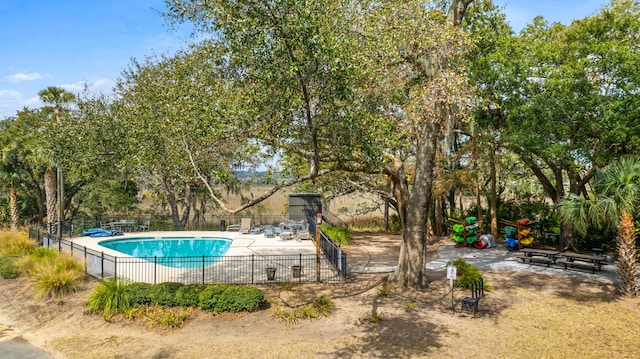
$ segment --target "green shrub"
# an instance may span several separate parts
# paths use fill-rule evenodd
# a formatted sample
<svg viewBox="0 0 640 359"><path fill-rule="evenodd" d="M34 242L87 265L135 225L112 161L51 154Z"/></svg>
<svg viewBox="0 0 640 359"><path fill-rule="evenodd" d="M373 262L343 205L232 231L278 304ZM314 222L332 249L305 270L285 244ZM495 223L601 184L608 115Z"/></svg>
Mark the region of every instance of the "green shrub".
<svg viewBox="0 0 640 359"><path fill-rule="evenodd" d="M198 307L199 303L199 296L202 291L207 287L202 284L189 284L181 287L177 289L175 296L175 300L176 304L185 307Z"/></svg>
<svg viewBox="0 0 640 359"><path fill-rule="evenodd" d="M481 271L475 266L468 263L462 258L457 258L459 259L449 261L449 264L456 266L456 275L457 279L455 281L456 286L464 288L471 288L472 281L478 279L482 277ZM485 279L484 281L483 281L485 289L490 289L490 287Z"/></svg>
<svg viewBox="0 0 640 359"><path fill-rule="evenodd" d="M151 302L151 290L153 285L148 283L139 282L135 282L130 284L130 304L133 308L134 306L149 305Z"/></svg>
<svg viewBox="0 0 640 359"><path fill-rule="evenodd" d="M348 245L353 238L353 234L348 228L342 227L337 227L325 224L321 225L322 231L335 243L339 245Z"/></svg>
<svg viewBox="0 0 640 359"><path fill-rule="evenodd" d="M16 260L20 257L13 255L9 255L0 257L0 277L7 279L13 279L19 277L21 273L19 269L16 265Z"/></svg>
<svg viewBox="0 0 640 359"><path fill-rule="evenodd" d="M176 300L176 293L179 288L183 286L183 283L171 282L164 282L152 286L150 294L151 294L151 304L169 307L177 305Z"/></svg>
<svg viewBox="0 0 640 359"><path fill-rule="evenodd" d="M204 289L199 295L199 303L198 305L201 309L211 311L215 310L216 305L222 293L231 286L227 284L217 283L207 285Z"/></svg>
<svg viewBox="0 0 640 359"><path fill-rule="evenodd" d="M263 291L257 288L246 286L231 286L220 294L214 308L214 312L230 312L255 311L264 300L264 295Z"/></svg>
<svg viewBox="0 0 640 359"><path fill-rule="evenodd" d="M90 295L86 305L90 313L102 312L105 320L109 320L115 315L130 308L131 285L116 279L106 279L101 282Z"/></svg>

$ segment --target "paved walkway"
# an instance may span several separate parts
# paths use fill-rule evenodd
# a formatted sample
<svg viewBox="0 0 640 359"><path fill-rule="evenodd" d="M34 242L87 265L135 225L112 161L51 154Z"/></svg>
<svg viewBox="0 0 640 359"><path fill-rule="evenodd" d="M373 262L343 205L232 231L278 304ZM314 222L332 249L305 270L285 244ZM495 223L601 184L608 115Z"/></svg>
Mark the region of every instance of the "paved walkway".
<svg viewBox="0 0 640 359"><path fill-rule="evenodd" d="M4 310L0 307L0 358L5 359L50 359L54 357L45 351L31 344L23 338L18 327L17 329Z"/></svg>
<svg viewBox="0 0 640 359"><path fill-rule="evenodd" d="M561 275L565 277L597 280L604 283L614 283L618 277L615 265L605 265L593 275L590 271L575 269L566 269L558 265L547 267L545 265L525 264L515 256L520 252L508 251L504 245L488 249L479 249L464 247L456 248L454 244L440 246L437 250L435 257L427 263L427 269L434 270L445 270L448 262L462 257L469 263L483 270L525 271L551 275ZM365 261L349 257L351 273L382 273L395 271L397 259L387 259L386 264L378 260L374 261Z"/></svg>
<svg viewBox="0 0 640 359"><path fill-rule="evenodd" d="M474 265L482 270L526 271L531 272L552 275L561 275L565 277L589 279L595 280L606 283L613 283L617 280L618 276L615 265L607 265L603 266L601 271L598 271L594 274L587 270L571 269L565 270L563 266L555 265L550 266L524 263L519 259L515 257L520 253L509 251L503 246L481 250L473 248L456 248L455 245L445 245L437 249L437 258L427 264L427 268L435 270L440 269L444 270L449 260L463 258L469 263Z"/></svg>

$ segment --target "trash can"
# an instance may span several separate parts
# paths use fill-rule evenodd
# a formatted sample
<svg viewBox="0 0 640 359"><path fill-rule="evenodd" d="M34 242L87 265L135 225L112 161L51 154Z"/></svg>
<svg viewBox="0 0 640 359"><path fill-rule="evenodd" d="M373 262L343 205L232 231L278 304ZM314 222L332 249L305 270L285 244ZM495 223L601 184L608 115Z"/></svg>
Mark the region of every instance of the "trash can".
<svg viewBox="0 0 640 359"><path fill-rule="evenodd" d="M293 265L292 268L292 272L293 278L299 278L301 277L302 267L299 265Z"/></svg>
<svg viewBox="0 0 640 359"><path fill-rule="evenodd" d="M224 219L220 221L220 231L225 231L226 229L226 222Z"/></svg>
<svg viewBox="0 0 640 359"><path fill-rule="evenodd" d="M592 248L592 255L595 256L602 256L604 252L605 251L601 248Z"/></svg>

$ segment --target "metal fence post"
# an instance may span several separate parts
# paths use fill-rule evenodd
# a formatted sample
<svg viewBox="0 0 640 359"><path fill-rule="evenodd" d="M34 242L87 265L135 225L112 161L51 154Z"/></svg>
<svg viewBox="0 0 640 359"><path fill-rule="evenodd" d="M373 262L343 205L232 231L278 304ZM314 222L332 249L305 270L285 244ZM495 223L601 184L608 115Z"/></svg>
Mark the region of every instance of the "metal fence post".
<svg viewBox="0 0 640 359"><path fill-rule="evenodd" d="M203 255L202 258L202 284L205 284L205 255Z"/></svg>

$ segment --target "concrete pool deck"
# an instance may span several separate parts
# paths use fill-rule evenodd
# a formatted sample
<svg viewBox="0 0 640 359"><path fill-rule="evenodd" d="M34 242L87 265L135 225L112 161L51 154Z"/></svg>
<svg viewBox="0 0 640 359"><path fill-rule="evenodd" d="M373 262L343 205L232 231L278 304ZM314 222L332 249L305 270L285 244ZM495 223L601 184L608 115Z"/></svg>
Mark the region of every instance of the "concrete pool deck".
<svg viewBox="0 0 640 359"><path fill-rule="evenodd" d="M75 237L69 239L75 244L81 245L93 250L104 253L108 255L120 257L132 257L132 256L101 246L99 242L110 240L137 238L159 238L166 237L177 238L181 237L192 238L204 237L208 238L212 237L232 239L232 244L224 256L268 255L293 254L315 254L316 250L315 243L310 240L284 240L278 236L271 238L265 237L263 233L257 234L242 234L238 232L226 231L154 231L152 232L133 232L118 236L93 238L89 237Z"/></svg>

